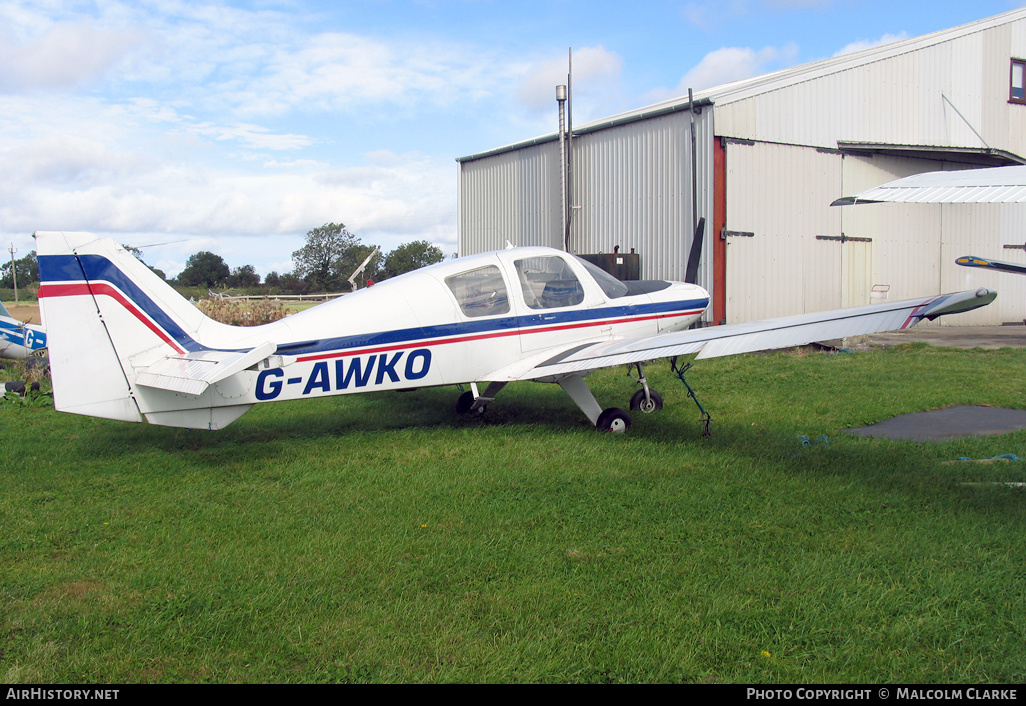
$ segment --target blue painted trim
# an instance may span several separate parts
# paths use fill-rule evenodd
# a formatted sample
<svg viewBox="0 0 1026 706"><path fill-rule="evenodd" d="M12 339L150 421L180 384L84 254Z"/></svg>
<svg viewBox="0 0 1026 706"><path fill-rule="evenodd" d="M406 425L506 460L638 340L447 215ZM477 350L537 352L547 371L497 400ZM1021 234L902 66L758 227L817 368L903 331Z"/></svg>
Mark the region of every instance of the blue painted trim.
<svg viewBox="0 0 1026 706"><path fill-rule="evenodd" d="M625 304L597 309L581 309L566 311L547 311L521 316L509 316L496 319L474 320L437 325L279 344L277 354L301 356L360 348L415 343L429 339L497 333L519 329L540 328L578 323L582 324L626 317L659 315L676 311L703 310L708 306L708 298L650 304ZM211 350L197 342L182 329L151 299L107 258L99 255L60 255L38 257L41 282L108 282L114 286L188 351Z"/></svg>

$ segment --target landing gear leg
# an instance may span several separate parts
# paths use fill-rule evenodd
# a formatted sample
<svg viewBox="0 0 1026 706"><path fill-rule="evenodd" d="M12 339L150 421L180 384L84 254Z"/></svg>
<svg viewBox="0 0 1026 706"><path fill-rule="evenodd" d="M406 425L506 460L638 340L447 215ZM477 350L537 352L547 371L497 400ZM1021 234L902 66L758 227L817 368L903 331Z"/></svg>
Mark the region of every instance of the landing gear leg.
<svg viewBox="0 0 1026 706"><path fill-rule="evenodd" d="M608 431L622 433L628 430L631 424L629 415L621 409L615 408L602 410L581 375L569 375L558 380L557 382L595 426L600 431Z"/></svg>

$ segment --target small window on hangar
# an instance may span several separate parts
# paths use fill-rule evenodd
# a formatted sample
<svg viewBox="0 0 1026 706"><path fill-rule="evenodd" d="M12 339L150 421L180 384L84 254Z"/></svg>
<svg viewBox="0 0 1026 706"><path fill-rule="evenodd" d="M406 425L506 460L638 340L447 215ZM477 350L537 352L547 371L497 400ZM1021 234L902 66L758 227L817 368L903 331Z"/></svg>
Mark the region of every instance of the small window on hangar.
<svg viewBox="0 0 1026 706"><path fill-rule="evenodd" d="M1009 102L1026 104L1026 60L1013 58L1012 57L1010 69L1010 83Z"/></svg>

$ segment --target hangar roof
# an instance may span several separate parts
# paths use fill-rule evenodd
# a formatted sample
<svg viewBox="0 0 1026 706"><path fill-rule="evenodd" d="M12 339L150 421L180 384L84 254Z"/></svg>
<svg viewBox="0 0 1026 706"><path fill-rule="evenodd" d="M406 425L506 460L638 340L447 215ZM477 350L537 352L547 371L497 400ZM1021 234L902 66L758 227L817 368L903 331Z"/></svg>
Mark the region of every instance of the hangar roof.
<svg viewBox="0 0 1026 706"><path fill-rule="evenodd" d="M698 112L703 106L728 104L825 76L870 64L1026 18L1026 8L1019 8L1005 13L929 34L864 50L859 52L833 57L714 87L693 92L694 106ZM689 110L689 98L685 95L572 128L575 135L583 134L670 113ZM556 132L463 157L457 158L457 162L467 162L559 139ZM1019 159L999 160L995 163L1008 163Z"/></svg>

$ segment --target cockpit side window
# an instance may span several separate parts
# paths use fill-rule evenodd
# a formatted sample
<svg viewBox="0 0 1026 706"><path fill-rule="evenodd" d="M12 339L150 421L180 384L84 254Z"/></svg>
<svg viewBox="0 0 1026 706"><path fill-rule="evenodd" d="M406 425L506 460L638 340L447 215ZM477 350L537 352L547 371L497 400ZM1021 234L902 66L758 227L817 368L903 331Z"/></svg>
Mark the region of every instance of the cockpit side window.
<svg viewBox="0 0 1026 706"><path fill-rule="evenodd" d="M540 256L515 261L514 265L521 283L523 293L527 306L533 309L546 309L578 305L584 300L584 292L580 282L565 260L558 256Z"/></svg>
<svg viewBox="0 0 1026 706"><path fill-rule="evenodd" d="M469 317L479 317L497 315L508 313L510 309L506 286L498 267L491 265L450 276L445 279L446 284L452 292L464 314Z"/></svg>
<svg viewBox="0 0 1026 706"><path fill-rule="evenodd" d="M577 259L587 270L599 285L608 298L618 298L627 295L629 290L627 285L613 276L592 263L578 257Z"/></svg>

